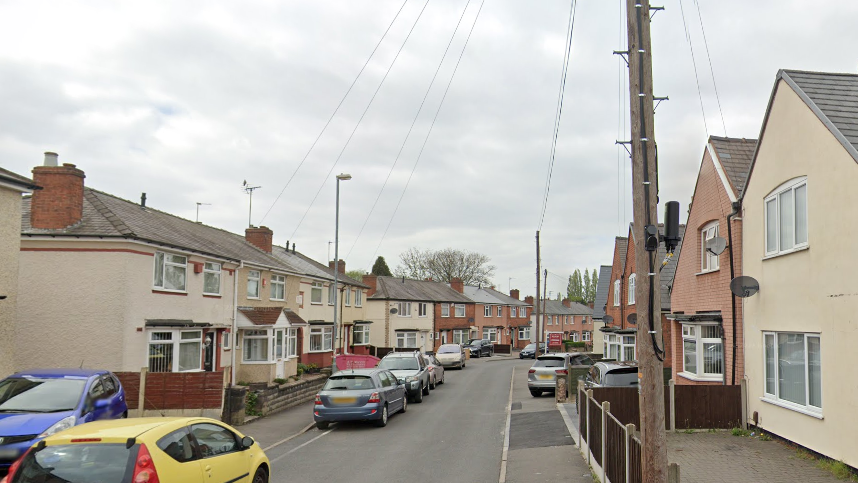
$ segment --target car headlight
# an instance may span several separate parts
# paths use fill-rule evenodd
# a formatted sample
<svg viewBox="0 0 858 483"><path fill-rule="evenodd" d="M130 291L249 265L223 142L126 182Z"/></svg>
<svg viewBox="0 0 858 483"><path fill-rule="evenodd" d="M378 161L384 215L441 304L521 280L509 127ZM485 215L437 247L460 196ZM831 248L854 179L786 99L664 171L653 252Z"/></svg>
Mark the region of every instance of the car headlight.
<svg viewBox="0 0 858 483"><path fill-rule="evenodd" d="M44 438L52 435L75 426L75 417L76 416L72 415L62 419L56 423L51 426L38 436L40 438Z"/></svg>
<svg viewBox="0 0 858 483"><path fill-rule="evenodd" d="M414 376L407 376L405 379L405 383L417 381L418 379L418 377Z"/></svg>

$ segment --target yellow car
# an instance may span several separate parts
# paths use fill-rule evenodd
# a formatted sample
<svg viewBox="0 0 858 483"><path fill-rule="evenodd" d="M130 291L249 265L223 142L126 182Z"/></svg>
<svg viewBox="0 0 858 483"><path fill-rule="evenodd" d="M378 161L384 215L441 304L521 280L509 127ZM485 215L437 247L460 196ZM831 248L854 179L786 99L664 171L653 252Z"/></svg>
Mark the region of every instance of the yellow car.
<svg viewBox="0 0 858 483"><path fill-rule="evenodd" d="M48 481L75 483L164 483L227 482L268 483L270 474L270 463L262 449L249 437L243 435L227 424L208 418L134 418L89 423L71 428L48 437L32 447L11 466L7 478L7 483L32 483Z"/></svg>

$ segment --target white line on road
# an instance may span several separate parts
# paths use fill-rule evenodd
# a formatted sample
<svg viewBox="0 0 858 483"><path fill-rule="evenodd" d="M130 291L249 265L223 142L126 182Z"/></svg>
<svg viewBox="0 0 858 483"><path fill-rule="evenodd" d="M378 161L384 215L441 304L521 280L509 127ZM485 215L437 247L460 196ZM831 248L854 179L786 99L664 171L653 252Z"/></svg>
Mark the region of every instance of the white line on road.
<svg viewBox="0 0 858 483"><path fill-rule="evenodd" d="M311 429L316 423L310 423L305 427L297 433L292 435L262 449L267 452L267 451L278 446L287 442L301 435Z"/></svg>
<svg viewBox="0 0 858 483"><path fill-rule="evenodd" d="M513 368L510 384L508 403L506 407L506 415L507 415L504 433L504 441L502 453L502 457L500 470L499 483L505 483L506 479L506 471L508 456L508 452L510 437L511 407L513 395L513 387L515 368Z"/></svg>
<svg viewBox="0 0 858 483"><path fill-rule="evenodd" d="M282 459L300 449L319 439L333 431L335 429L331 429L300 445L284 454L277 457L270 461L272 464Z"/></svg>

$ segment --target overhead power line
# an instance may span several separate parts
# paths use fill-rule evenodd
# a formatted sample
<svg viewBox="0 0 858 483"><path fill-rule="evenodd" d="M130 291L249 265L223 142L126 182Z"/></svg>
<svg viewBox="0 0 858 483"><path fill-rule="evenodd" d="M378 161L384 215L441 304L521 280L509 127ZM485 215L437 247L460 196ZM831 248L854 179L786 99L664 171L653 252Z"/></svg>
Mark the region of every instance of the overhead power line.
<svg viewBox="0 0 858 483"><path fill-rule="evenodd" d="M722 108L721 109L720 98L718 94L717 85L715 78L714 71L709 51L708 44L705 33L705 29L703 25L702 16L698 1L696 0L694 2L697 9L699 20L704 41L704 43L711 74L717 103L722 122L722 126L724 131L724 137L728 136Z"/></svg>
<svg viewBox="0 0 858 483"><path fill-rule="evenodd" d="M682 1L680 0L679 2L682 19L687 41L690 49L692 62L697 88L700 105L703 118L704 127L708 137L709 133L708 128L700 85L693 48L691 37L687 25L684 14L684 10L682 6Z"/></svg>

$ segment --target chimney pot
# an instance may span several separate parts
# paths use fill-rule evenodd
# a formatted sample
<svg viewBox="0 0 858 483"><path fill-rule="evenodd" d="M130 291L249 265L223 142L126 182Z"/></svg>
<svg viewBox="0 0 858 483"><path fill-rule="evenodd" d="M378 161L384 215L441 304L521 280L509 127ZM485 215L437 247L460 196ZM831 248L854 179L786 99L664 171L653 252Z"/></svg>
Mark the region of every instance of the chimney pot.
<svg viewBox="0 0 858 483"><path fill-rule="evenodd" d="M44 166L58 167L58 154L53 152L44 152Z"/></svg>
<svg viewBox="0 0 858 483"><path fill-rule="evenodd" d="M295 254L296 252L296 245L293 241L292 246L292 253ZM288 251L288 246L287 249Z"/></svg>
<svg viewBox="0 0 858 483"><path fill-rule="evenodd" d="M147 197L145 192L143 192L141 196L141 203L140 201L141 207L145 207L146 205L146 201Z"/></svg>

